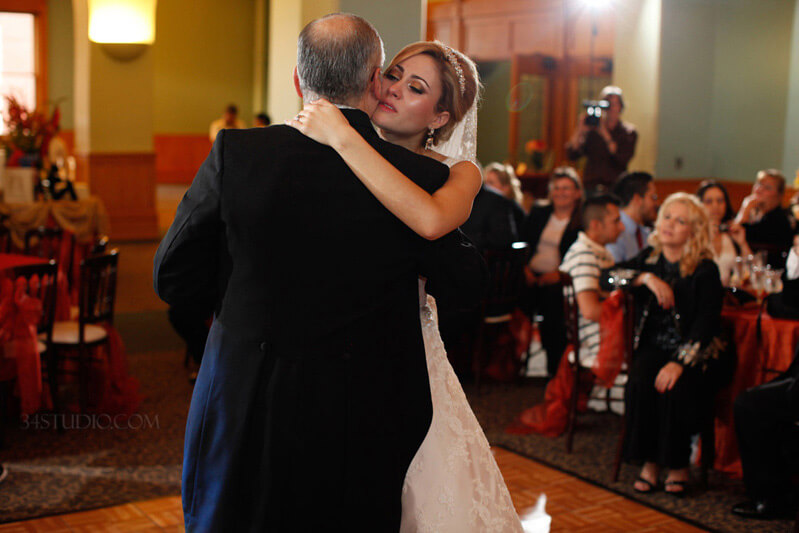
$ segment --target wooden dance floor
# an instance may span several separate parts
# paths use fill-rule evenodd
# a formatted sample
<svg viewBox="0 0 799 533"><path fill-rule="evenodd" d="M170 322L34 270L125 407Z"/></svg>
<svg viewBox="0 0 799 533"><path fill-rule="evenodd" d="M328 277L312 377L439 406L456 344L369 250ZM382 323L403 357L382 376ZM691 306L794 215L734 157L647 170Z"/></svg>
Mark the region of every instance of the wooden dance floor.
<svg viewBox="0 0 799 533"><path fill-rule="evenodd" d="M551 532L581 531L691 532L700 530L688 524L541 464L500 448L494 448L496 459L509 487L516 510L521 514L533 506L541 492L547 493L547 512L553 517ZM184 532L180 498L175 496L88 511L0 525L0 533L46 532L50 533L95 532Z"/></svg>

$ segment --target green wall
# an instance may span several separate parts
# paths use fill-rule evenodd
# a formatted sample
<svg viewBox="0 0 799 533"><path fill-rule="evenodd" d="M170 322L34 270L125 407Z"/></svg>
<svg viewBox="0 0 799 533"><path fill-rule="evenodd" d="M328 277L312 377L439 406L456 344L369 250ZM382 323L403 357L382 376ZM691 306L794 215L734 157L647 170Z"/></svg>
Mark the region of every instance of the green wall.
<svg viewBox="0 0 799 533"><path fill-rule="evenodd" d="M159 133L206 133L211 121L220 117L226 104L233 102L239 106L241 118L250 125L253 120L254 0L163 0L157 3L156 40L152 50L154 74L154 132ZM60 103L63 114L62 126L65 130L74 128L73 101L73 20L70 0L48 0L48 97L52 101L64 98Z"/></svg>
<svg viewBox="0 0 799 533"><path fill-rule="evenodd" d="M693 177L714 176L710 149L711 137L712 102L714 75L716 9L713 1L691 0L670 0L663 3L661 42L661 83L659 109L658 157L655 172L658 177ZM674 161L678 158L682 159L682 168Z"/></svg>
<svg viewBox="0 0 799 533"><path fill-rule="evenodd" d="M510 92L510 85L511 65L510 61L478 63L478 68L484 88L483 99L478 112L478 146L477 155L480 162L484 165L494 161L506 161L508 157L508 142L509 120L507 105L507 99Z"/></svg>
<svg viewBox="0 0 799 533"><path fill-rule="evenodd" d="M714 175L741 181L752 181L758 169L782 165L788 85L788 68L794 4L794 0L723 0L718 7L713 103L713 127L711 131Z"/></svg>
<svg viewBox="0 0 799 533"><path fill-rule="evenodd" d="M782 168L789 182L792 182L799 166L799 3L794 7L793 28L793 33L791 47L790 72L784 148Z"/></svg>
<svg viewBox="0 0 799 533"><path fill-rule="evenodd" d="M795 50L793 62L799 63L799 45L794 29L796 0L670 0L663 3L663 16L659 121L659 142L657 174L662 177L715 177L737 181L752 181L757 170L768 167L781 167L792 176L793 170L783 168L788 157L790 135L799 136L795 117L790 123L785 120L791 104L794 115L799 115L796 103L789 104L789 92L796 96L799 84L799 64L794 68L793 79L789 77L792 46ZM683 158L683 169L676 168L675 158Z"/></svg>
<svg viewBox="0 0 799 533"><path fill-rule="evenodd" d="M156 39L154 47L154 132L159 133L207 133L210 122L221 116L225 106L229 103L238 104L240 117L249 125L253 122L253 98L254 2L250 0L161 0L157 6Z"/></svg>
<svg viewBox="0 0 799 533"><path fill-rule="evenodd" d="M74 128L73 79L74 64L73 49L73 29L71 0L48 0L47 57L48 70L47 91L48 99L51 104L59 103L61 114L61 127L68 130Z"/></svg>
<svg viewBox="0 0 799 533"><path fill-rule="evenodd" d="M423 0L340 0L340 11L358 15L368 20L376 27L384 42L387 62L406 45L421 40L421 22L423 14Z"/></svg>

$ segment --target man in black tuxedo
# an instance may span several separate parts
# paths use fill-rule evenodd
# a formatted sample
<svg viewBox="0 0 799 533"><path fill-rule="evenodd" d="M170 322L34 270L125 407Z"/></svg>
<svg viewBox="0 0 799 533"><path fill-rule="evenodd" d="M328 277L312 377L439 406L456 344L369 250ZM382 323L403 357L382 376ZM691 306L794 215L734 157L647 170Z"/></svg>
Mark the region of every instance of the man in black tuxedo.
<svg viewBox="0 0 799 533"><path fill-rule="evenodd" d="M471 213L468 219L461 227L462 230L480 250L508 247L519 238L519 233L526 214L521 207L513 201L503 196L499 192L484 183L474 200Z"/></svg>
<svg viewBox="0 0 799 533"><path fill-rule="evenodd" d="M799 426L799 346L797 352L788 370L770 382L747 390L737 396L734 408L735 426L743 471L743 478L749 500L732 507L733 513L748 518L794 518L796 511L796 487L791 484L791 476L799 473Z"/></svg>
<svg viewBox="0 0 799 533"><path fill-rule="evenodd" d="M221 132L180 205L174 221L155 256L155 291L171 305L184 304L213 309L214 317L187 420L182 489L187 531L397 531L400 523L402 486L407 469L429 427L432 411L419 311L417 276L427 277L429 293L453 299L477 299L485 283L485 268L476 249L456 231L433 243L420 238L377 202L333 150L284 125ZM442 185L448 176L447 166L379 139L368 118L377 105L383 51L381 39L371 24L356 16L336 14L312 22L300 33L295 84L307 102L321 96L340 106L353 127L385 158L430 193Z"/></svg>

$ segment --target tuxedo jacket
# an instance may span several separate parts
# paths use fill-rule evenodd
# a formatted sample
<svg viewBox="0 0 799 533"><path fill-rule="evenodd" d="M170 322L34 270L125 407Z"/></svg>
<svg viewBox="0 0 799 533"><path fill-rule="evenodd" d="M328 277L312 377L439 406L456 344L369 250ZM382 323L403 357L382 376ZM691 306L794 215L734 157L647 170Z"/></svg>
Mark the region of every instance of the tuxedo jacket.
<svg viewBox="0 0 799 533"><path fill-rule="evenodd" d="M520 232L525 216L523 209L513 201L483 185L474 200L472 210L468 220L461 226L462 230L479 249L483 250L509 247L513 243L519 239Z"/></svg>
<svg viewBox="0 0 799 533"><path fill-rule="evenodd" d="M190 305L215 311L215 317L192 398L186 430L182 491L187 530L297 531L314 530L395 531L399 528L401 491L405 473L430 424L432 409L420 321L418 277L426 277L428 293L455 301L478 300L485 284L486 270L477 250L457 231L433 242L420 238L382 206L358 180L335 151L284 125L265 128L222 131L179 206L176 217L155 256L154 281L157 294L171 305ZM447 166L381 140L364 112L344 110L349 123L388 161L430 193L446 182Z"/></svg>

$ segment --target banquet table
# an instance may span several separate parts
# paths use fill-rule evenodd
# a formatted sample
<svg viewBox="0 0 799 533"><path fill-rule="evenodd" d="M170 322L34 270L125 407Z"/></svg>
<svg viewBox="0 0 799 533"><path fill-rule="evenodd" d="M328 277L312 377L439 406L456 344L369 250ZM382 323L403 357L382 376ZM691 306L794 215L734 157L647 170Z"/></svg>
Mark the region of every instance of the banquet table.
<svg viewBox="0 0 799 533"><path fill-rule="evenodd" d="M736 477L741 477L741 466L734 426L733 413L734 401L738 394L749 388L769 381L788 368L792 361L799 336L799 321L772 318L764 309L758 326L758 308L741 308L725 307L722 313L723 324L731 330L734 344L737 365L730 384L720 391L716 399L715 440L715 469Z"/></svg>
<svg viewBox="0 0 799 533"><path fill-rule="evenodd" d="M90 243L97 235L107 235L109 231L109 219L104 205L98 197L92 196L77 201L65 200L50 200L27 203L0 203L0 213L8 217L7 224L11 232L14 245L19 249L24 248L24 236L27 231L41 226L56 225L75 235L76 241L83 244Z"/></svg>
<svg viewBox="0 0 799 533"><path fill-rule="evenodd" d="M94 359L90 370L91 378L90 396L95 411L107 414L130 414L136 411L142 399L138 392L139 386L138 381L130 375L127 369L127 358L120 336L113 326L109 325L105 327L109 339L108 346L97 348L105 350L105 357ZM15 365L12 358L19 352L18 343L31 342L31 338L14 328L11 337L1 328L14 322L13 317L4 324L0 322L0 334L6 333L6 339L0 346L0 364L0 377L6 379L16 374L17 394L26 401L21 402L22 414L31 414L41 407L48 407L50 403L47 388L41 386L41 379L38 370L41 364L38 353L32 356L36 358L35 363L22 364L18 360ZM66 278L62 272L58 273L55 317L55 321L67 321L71 319L72 310L71 305L72 300ZM5 278L10 269L20 266L44 263L48 260L32 256L0 253L0 281ZM0 290L0 301L5 301L10 296ZM26 376L19 376L20 371L26 372ZM35 336L35 329L31 334Z"/></svg>

